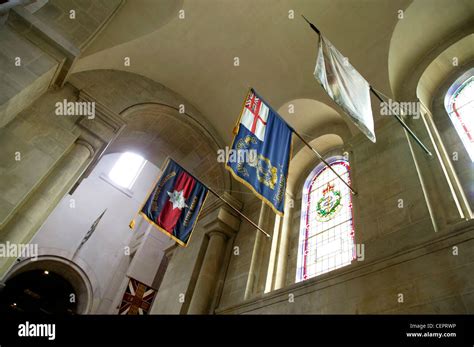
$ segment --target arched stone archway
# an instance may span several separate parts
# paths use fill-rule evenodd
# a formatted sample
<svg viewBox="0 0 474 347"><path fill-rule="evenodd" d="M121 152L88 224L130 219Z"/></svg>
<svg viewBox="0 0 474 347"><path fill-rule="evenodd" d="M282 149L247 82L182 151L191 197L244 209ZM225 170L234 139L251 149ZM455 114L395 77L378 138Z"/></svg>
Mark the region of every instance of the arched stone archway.
<svg viewBox="0 0 474 347"><path fill-rule="evenodd" d="M181 96L159 83L137 74L114 70L95 70L76 73L71 78L71 84L78 89L95 96L96 100L120 116L127 125L107 148L105 153L122 152L129 150L134 150L140 153L148 160L160 168L167 156L171 156L192 173L200 173L203 182L214 188L221 193L232 190L232 181L223 164L217 162L217 150L224 147L224 143L208 120L191 104ZM95 166L88 167L88 173Z"/></svg>
<svg viewBox="0 0 474 347"><path fill-rule="evenodd" d="M456 76L462 74L466 69L466 65L471 65L474 60L474 50L471 48L474 47L474 34L470 34L448 47L433 60L424 71L419 80L416 89L416 94L426 107L430 108L434 97L441 85L445 80L450 78L450 75L456 75L451 77L452 81Z"/></svg>
<svg viewBox="0 0 474 347"><path fill-rule="evenodd" d="M353 122L346 117L341 115L337 110L323 102L314 99L302 98L291 100L285 103L278 109L278 113L309 142L317 138L327 134L335 134L346 141L359 132ZM294 137L293 158L304 146L299 139Z"/></svg>
<svg viewBox="0 0 474 347"><path fill-rule="evenodd" d="M473 3L466 0L454 0L448 3L441 0L436 0L428 6L422 0L416 0L404 11L404 18L399 21L393 32L390 44L388 63L389 77L393 96L398 101L418 103L419 111L417 116L406 117L406 122L419 138L434 153L431 157L418 150L418 145L405 133L429 213L434 230L439 230L459 222L469 214L468 209L462 206L462 195L454 177L454 172L448 163L449 159L443 151L443 144L437 140L437 129L433 126L429 103L437 84L451 71L458 68L453 63L451 53L459 55L458 60L462 65L464 59L471 54L468 44L462 42L473 33Z"/></svg>
<svg viewBox="0 0 474 347"><path fill-rule="evenodd" d="M295 196L299 194L304 181L313 168L320 162L316 156L311 151L308 147L304 147L294 155L291 161L291 171L288 179L287 192ZM341 152L344 145L344 140L338 135L329 133L313 139L310 143L310 145L318 149L323 156L334 150L338 150L338 148Z"/></svg>
<svg viewBox="0 0 474 347"><path fill-rule="evenodd" d="M461 39L447 48L432 61L424 71L419 80L416 89L416 93L426 112L426 126L432 134L434 142L438 149L436 153L439 159L452 196L456 204L458 214L467 218L472 218L474 205L472 185L472 175L473 163L467 156L466 150L455 130L445 107L445 99L453 83L468 71L474 67L474 52L472 48L474 44L474 33ZM456 159L452 158L454 153L456 153Z"/></svg>
<svg viewBox="0 0 474 347"><path fill-rule="evenodd" d="M414 98L417 84L426 67L441 53L447 48L473 32L473 2L468 0L455 0L451 1L435 0L430 2L430 7L425 1L415 0L404 12L404 18L400 20L394 29L390 43L388 62L389 78L392 91L395 98L401 99Z"/></svg>
<svg viewBox="0 0 474 347"><path fill-rule="evenodd" d="M131 106L121 113L127 124L126 128L109 147L106 153L130 151L135 151L160 168L169 155L191 172L202 178L205 183L222 192L231 187L231 181L228 173L222 164L216 161L217 153L219 146L199 121L180 113L177 109L167 105L152 103Z"/></svg>
<svg viewBox="0 0 474 347"><path fill-rule="evenodd" d="M91 313L93 302L93 295L92 286L86 273L76 264L65 258L54 256L43 255L45 256L39 256L37 259L31 258L26 259L14 265L5 277L4 282L7 288L9 282L21 275L37 271L47 271L62 279L69 284L73 291L75 303L75 313L80 314L86 314Z"/></svg>

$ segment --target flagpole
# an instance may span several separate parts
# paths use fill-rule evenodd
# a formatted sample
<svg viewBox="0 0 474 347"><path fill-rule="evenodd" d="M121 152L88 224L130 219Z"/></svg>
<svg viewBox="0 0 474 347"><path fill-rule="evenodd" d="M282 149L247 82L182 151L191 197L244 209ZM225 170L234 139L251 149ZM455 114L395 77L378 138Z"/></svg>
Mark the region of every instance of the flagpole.
<svg viewBox="0 0 474 347"><path fill-rule="evenodd" d="M259 97L278 117L290 127L291 131L297 135L304 144L314 152L317 156L335 175L349 188L353 195L356 195L357 193L346 181L342 179L342 178L331 166L331 165L326 162L317 150L310 145L293 127L274 110L273 110L268 102L266 102L259 94ZM256 93L255 89L251 88L255 93Z"/></svg>
<svg viewBox="0 0 474 347"><path fill-rule="evenodd" d="M206 188L214 195L242 217L253 226L259 230L261 232L268 238L271 236L262 229L255 223L242 213L236 208L228 202L213 190L212 188L208 187Z"/></svg>
<svg viewBox="0 0 474 347"><path fill-rule="evenodd" d="M318 151L309 144L298 132L293 129L293 131L304 144L314 152L317 156L334 174L349 188L353 195L355 195L358 193L343 179L321 155Z"/></svg>
<svg viewBox="0 0 474 347"><path fill-rule="evenodd" d="M393 112L391 112L391 113L395 115L396 118L401 125L412 137L425 152L430 156L432 156L432 154L416 135L413 132L408 126L400 117L400 116ZM370 85L370 90L376 97L379 101L387 105L390 111L392 111L391 107L388 103L384 101L375 89L371 86Z"/></svg>
<svg viewBox="0 0 474 347"><path fill-rule="evenodd" d="M321 34L319 29L312 23L303 15L301 15L304 19L317 34L319 35Z"/></svg>
<svg viewBox="0 0 474 347"><path fill-rule="evenodd" d="M432 156L432 154L427 148L421 141L408 126L399 116L395 114L395 116L397 120L408 133L417 143L429 156ZM303 18L315 32L319 35L321 35L321 34L320 30L303 15L301 15ZM374 89L371 85L369 85L370 89L371 92L375 95L378 100L384 103L386 103ZM391 111L391 108L389 104L388 106Z"/></svg>

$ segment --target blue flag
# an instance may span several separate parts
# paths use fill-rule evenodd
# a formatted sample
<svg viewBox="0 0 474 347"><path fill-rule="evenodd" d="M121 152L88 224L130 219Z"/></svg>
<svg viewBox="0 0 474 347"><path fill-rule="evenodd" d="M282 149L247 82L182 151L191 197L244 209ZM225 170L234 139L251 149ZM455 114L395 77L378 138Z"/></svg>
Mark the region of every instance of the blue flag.
<svg viewBox="0 0 474 347"><path fill-rule="evenodd" d="M208 193L207 187L190 174L172 159L168 159L166 166L158 181L153 188L140 212L143 217L155 227L169 236L173 239L180 245L186 247L190 239L193 230Z"/></svg>
<svg viewBox="0 0 474 347"><path fill-rule="evenodd" d="M254 90L250 89L240 116L229 157L227 158L226 167L236 179L248 187L261 199L271 207L278 215L283 215L287 179L292 146L292 128L267 104L260 98Z"/></svg>

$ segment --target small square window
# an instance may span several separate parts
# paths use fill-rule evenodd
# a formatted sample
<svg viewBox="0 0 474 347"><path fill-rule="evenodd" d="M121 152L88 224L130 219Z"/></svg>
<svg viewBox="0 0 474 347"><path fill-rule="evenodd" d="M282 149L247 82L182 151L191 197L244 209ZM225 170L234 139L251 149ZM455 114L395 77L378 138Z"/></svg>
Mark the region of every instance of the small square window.
<svg viewBox="0 0 474 347"><path fill-rule="evenodd" d="M129 152L124 152L119 158L109 173L109 177L113 182L119 186L127 189L131 189L137 178L141 172L146 162L144 158L137 154Z"/></svg>

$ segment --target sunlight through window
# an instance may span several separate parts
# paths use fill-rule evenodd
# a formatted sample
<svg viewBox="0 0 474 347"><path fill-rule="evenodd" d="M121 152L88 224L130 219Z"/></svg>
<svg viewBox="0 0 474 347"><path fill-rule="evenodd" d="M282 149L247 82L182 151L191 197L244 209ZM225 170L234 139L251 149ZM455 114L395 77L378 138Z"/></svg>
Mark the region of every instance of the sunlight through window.
<svg viewBox="0 0 474 347"><path fill-rule="evenodd" d="M468 71L452 85L447 94L445 100L445 107L454 126L472 161L474 162L474 68Z"/></svg>
<svg viewBox="0 0 474 347"><path fill-rule="evenodd" d="M352 197L349 190L336 176L331 170L320 164L313 171L308 177L304 185L302 203L300 239L296 282L302 281L328 272L350 264L355 259L354 238L354 230L352 212ZM328 159L331 166L346 182L350 183L350 169L349 162L343 158L333 157Z"/></svg>
<svg viewBox="0 0 474 347"><path fill-rule="evenodd" d="M120 157L115 164L111 170L109 174L109 178L116 184L124 188L131 189L138 176L145 165L146 161L143 157L137 154L129 152L124 152Z"/></svg>

